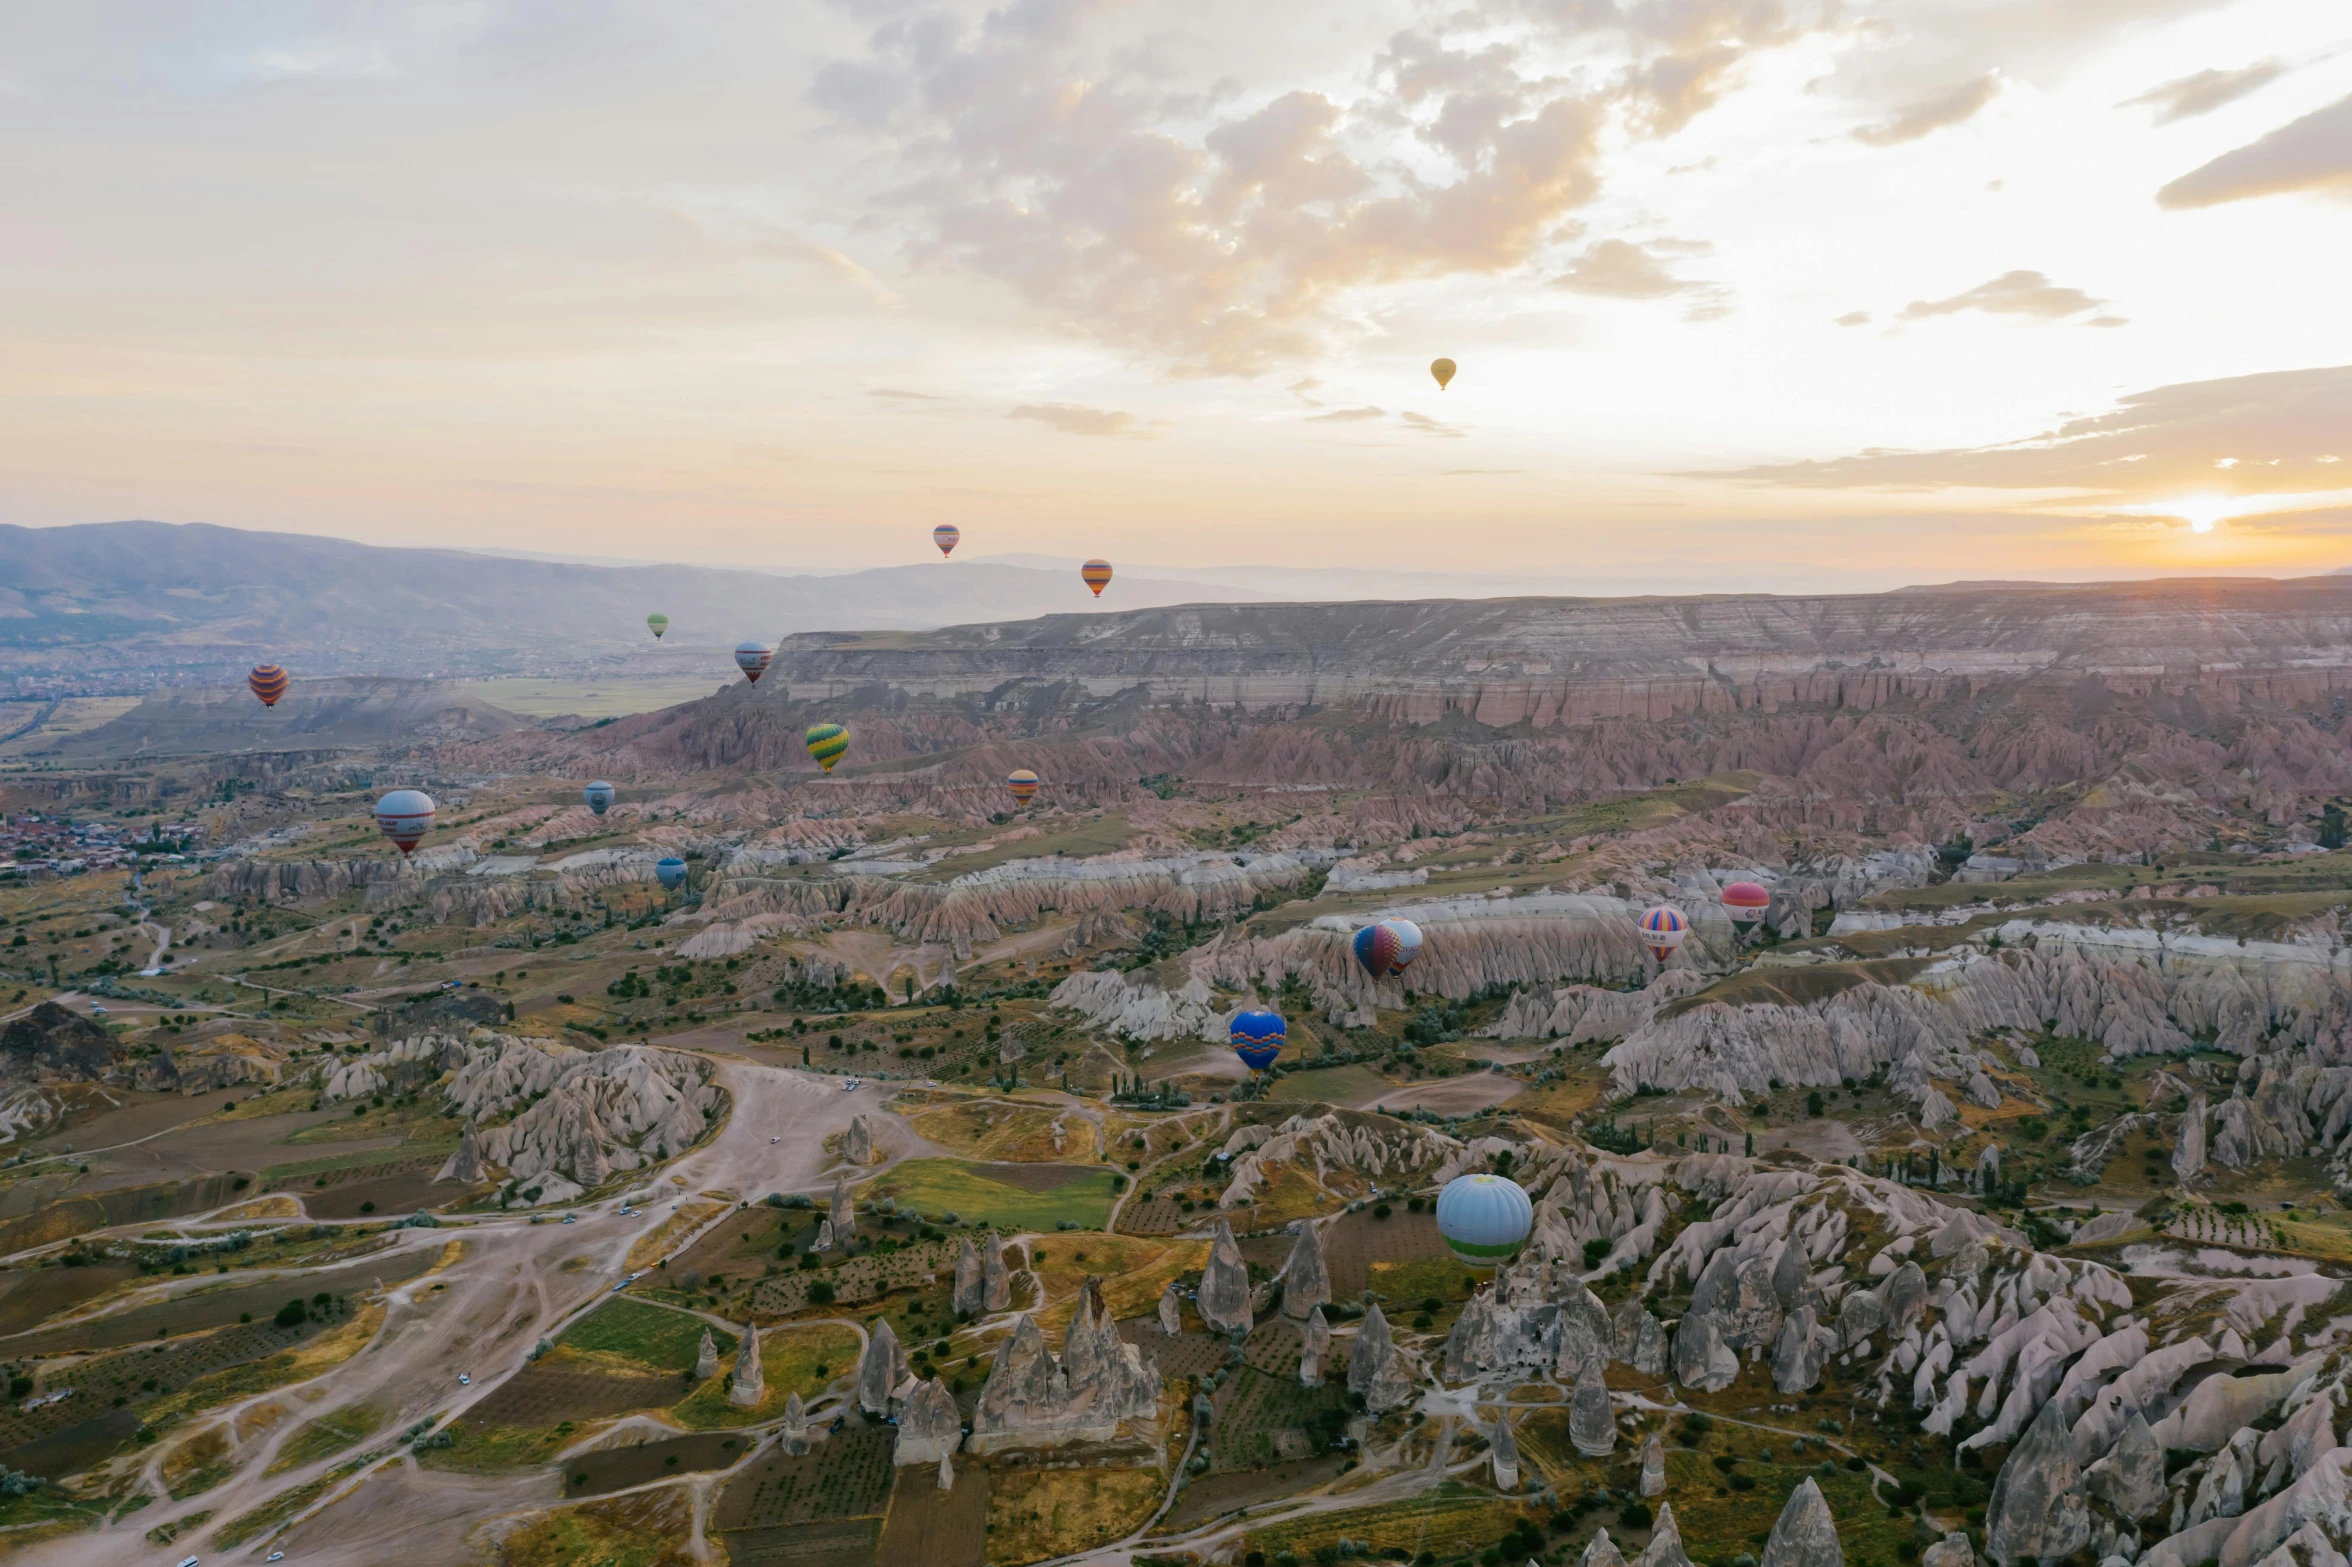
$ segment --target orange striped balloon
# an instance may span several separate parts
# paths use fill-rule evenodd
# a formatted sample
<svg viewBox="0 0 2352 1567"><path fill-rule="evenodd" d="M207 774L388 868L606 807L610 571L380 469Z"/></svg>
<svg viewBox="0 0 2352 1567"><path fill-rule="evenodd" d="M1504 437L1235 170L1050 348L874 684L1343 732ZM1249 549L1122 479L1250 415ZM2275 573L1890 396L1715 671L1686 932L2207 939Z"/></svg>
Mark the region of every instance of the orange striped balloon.
<svg viewBox="0 0 2352 1567"><path fill-rule="evenodd" d="M274 663L266 663L253 668L248 677L249 687L266 708L272 708L288 687L290 679L283 667Z"/></svg>
<svg viewBox="0 0 2352 1567"><path fill-rule="evenodd" d="M1039 777L1032 769L1022 768L1009 773L1007 780L1007 787L1017 803L1025 805L1034 797L1039 787Z"/></svg>
<svg viewBox="0 0 2352 1567"><path fill-rule="evenodd" d="M1112 567L1106 560L1092 559L1084 563L1081 569L1082 579L1098 599L1113 577Z"/></svg>

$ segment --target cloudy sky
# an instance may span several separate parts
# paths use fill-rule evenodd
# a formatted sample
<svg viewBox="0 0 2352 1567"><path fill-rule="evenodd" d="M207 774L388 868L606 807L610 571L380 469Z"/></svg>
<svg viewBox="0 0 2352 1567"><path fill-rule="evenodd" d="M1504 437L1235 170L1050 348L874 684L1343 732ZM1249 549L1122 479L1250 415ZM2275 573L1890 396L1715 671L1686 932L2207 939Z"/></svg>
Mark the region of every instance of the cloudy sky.
<svg viewBox="0 0 2352 1567"><path fill-rule="evenodd" d="M970 555L1023 552L1155 562L1518 572L1610 589L1860 587L1960 578L2334 569L2352 549L2352 12L2310 0L1099 0L283 5L14 5L0 23L0 521L48 524L138 517L611 556L834 567L925 559L934 522L959 523ZM1443 393L1426 368L1440 354L1461 366Z"/></svg>

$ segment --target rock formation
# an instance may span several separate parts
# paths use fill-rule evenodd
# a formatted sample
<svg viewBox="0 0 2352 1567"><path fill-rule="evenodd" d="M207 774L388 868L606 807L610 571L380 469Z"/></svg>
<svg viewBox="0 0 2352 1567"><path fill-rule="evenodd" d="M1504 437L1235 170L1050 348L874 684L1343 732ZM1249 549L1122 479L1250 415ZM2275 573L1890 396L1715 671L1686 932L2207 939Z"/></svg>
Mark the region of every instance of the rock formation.
<svg viewBox="0 0 2352 1567"><path fill-rule="evenodd" d="M1627 1297L1612 1318L1612 1357L1646 1376L1663 1376L1668 1368L1668 1347L1664 1329L1638 1297Z"/></svg>
<svg viewBox="0 0 2352 1567"><path fill-rule="evenodd" d="M940 1454L936 1481L938 1488L943 1491L952 1490L954 1483L955 1475L949 1451L943 1450Z"/></svg>
<svg viewBox="0 0 2352 1567"><path fill-rule="evenodd" d="M1921 1567L1974 1567L1974 1554L1966 1532L1956 1531L1945 1534L1941 1539L1927 1547L1921 1557Z"/></svg>
<svg viewBox="0 0 2352 1567"><path fill-rule="evenodd" d="M1843 1559L1833 1519L1814 1479L1808 1475L1790 1496L1772 1530L1763 1552L1761 1567L1842 1567Z"/></svg>
<svg viewBox="0 0 2352 1567"><path fill-rule="evenodd" d="M1413 1379L1409 1368L1377 1303L1368 1306L1351 1350L1347 1380L1350 1391L1362 1395L1369 1410L1377 1415L1410 1401L1413 1395Z"/></svg>
<svg viewBox="0 0 2352 1567"><path fill-rule="evenodd" d="M1573 1445L1586 1457L1602 1457L1614 1450L1617 1431L1601 1360L1597 1355L1587 1359L1577 1377L1571 1400L1570 1432Z"/></svg>
<svg viewBox="0 0 2352 1567"><path fill-rule="evenodd" d="M2188 1185L2205 1170L2207 1149L2206 1128L2206 1099L2202 1093L2191 1099L2187 1111L2183 1114L2170 1165L2181 1185Z"/></svg>
<svg viewBox="0 0 2352 1567"><path fill-rule="evenodd" d="M1726 1345L1714 1316L1692 1312L1684 1316L1676 1325L1673 1338L1673 1370L1676 1383L1714 1393L1728 1387L1737 1379L1739 1368L1738 1354Z"/></svg>
<svg viewBox="0 0 2352 1567"><path fill-rule="evenodd" d="M960 1240L951 1293L951 1309L960 1315L973 1316L981 1314L986 1308L980 1259L970 1237L967 1233Z"/></svg>
<svg viewBox="0 0 2352 1567"><path fill-rule="evenodd" d="M2090 1542L2090 1523L2085 1486L2077 1464L2074 1441L2058 1400L2045 1401L2023 1438L2012 1449L1995 1481L1986 1509L1985 1554L2003 1567L2023 1558L2065 1558Z"/></svg>
<svg viewBox="0 0 2352 1567"><path fill-rule="evenodd" d="M900 1467L944 1461L962 1441L961 1416L953 1396L937 1378L916 1382L899 1413L893 1463Z"/></svg>
<svg viewBox="0 0 2352 1567"><path fill-rule="evenodd" d="M1824 1347L1812 1306L1801 1306L1787 1316L1772 1352L1771 1366L1775 1386L1781 1392L1790 1394L1808 1391L1819 1383L1824 1356Z"/></svg>
<svg viewBox="0 0 2352 1567"><path fill-rule="evenodd" d="M1307 1387L1321 1386L1323 1362L1328 1355L1331 1335L1323 1310L1319 1305L1311 1311L1302 1331L1302 1356L1299 1372L1301 1384Z"/></svg>
<svg viewBox="0 0 2352 1567"><path fill-rule="evenodd" d="M1626 1567L1625 1559L1605 1528L1597 1530L1578 1559L1578 1567Z"/></svg>
<svg viewBox="0 0 2352 1567"><path fill-rule="evenodd" d="M1100 1293L1099 1280L1089 1278L1082 1290L1058 1361L1048 1350L1031 1316L1022 1313L1009 1340L999 1349L974 1413L970 1448L974 1453L1112 1440L1121 1422L1150 1416L1157 1408L1161 1387L1159 1374L1138 1348L1121 1341Z"/></svg>
<svg viewBox="0 0 2352 1567"><path fill-rule="evenodd" d="M93 1020L45 999L24 1015L0 1027L0 1082L37 1083L100 1082L118 1076L126 1058L111 1032Z"/></svg>
<svg viewBox="0 0 2352 1567"><path fill-rule="evenodd" d="M820 1219L812 1248L816 1251L829 1251L834 1249L835 1241L832 1223L829 1219Z"/></svg>
<svg viewBox="0 0 2352 1567"><path fill-rule="evenodd" d="M1002 1239L993 1229L988 1235L981 1253L981 1300L984 1311L997 1312L1009 1309L1011 1300L1009 1276L1004 1256Z"/></svg>
<svg viewBox="0 0 2352 1567"><path fill-rule="evenodd" d="M828 1211L834 1245L846 1251L856 1234L856 1220L854 1203L844 1174L836 1176Z"/></svg>
<svg viewBox="0 0 2352 1567"><path fill-rule="evenodd" d="M908 1357L887 1320L879 1320L871 1328L856 1376L856 1396L860 1409L877 1416L889 1413L900 1389L910 1376Z"/></svg>
<svg viewBox="0 0 2352 1567"><path fill-rule="evenodd" d="M1318 1306L1329 1304L1332 1299L1331 1283L1316 1225L1312 1219L1301 1219L1296 1226L1297 1233L1284 1275L1282 1309L1289 1317L1302 1319Z"/></svg>
<svg viewBox="0 0 2352 1567"><path fill-rule="evenodd" d="M806 1427L806 1415L799 1395L796 1391L788 1394L780 1436L780 1444L786 1453L796 1455L807 1452L811 1442Z"/></svg>
<svg viewBox="0 0 2352 1567"><path fill-rule="evenodd" d="M1670 1504L1661 1503L1658 1508L1650 1544L1635 1560L1631 1567L1694 1567L1682 1544L1678 1526Z"/></svg>
<svg viewBox="0 0 2352 1567"><path fill-rule="evenodd" d="M1657 1434L1653 1432L1646 1440L1642 1448L1639 1484L1640 1494L1645 1498L1660 1496L1667 1487L1663 1446Z"/></svg>
<svg viewBox="0 0 2352 1567"><path fill-rule="evenodd" d="M2136 1521L2153 1515L2168 1499L2164 1449L2153 1436L2143 1415L2135 1408L2110 1450L2089 1466L2085 1478L2089 1490L2123 1519Z"/></svg>
<svg viewBox="0 0 2352 1567"><path fill-rule="evenodd" d="M1508 1408L1504 1407L1499 1413L1490 1437L1491 1477L1497 1490L1507 1494L1518 1490L1520 1454L1511 1426Z"/></svg>
<svg viewBox="0 0 2352 1567"><path fill-rule="evenodd" d="M436 1182L455 1181L467 1184L480 1183L486 1175L479 1134L474 1124L470 1120L464 1126L459 1144L435 1177Z"/></svg>
<svg viewBox="0 0 2352 1567"><path fill-rule="evenodd" d="M1179 1335L1182 1329L1180 1296L1174 1280L1170 1280L1164 1288L1157 1305L1157 1317L1162 1332L1171 1338Z"/></svg>
<svg viewBox="0 0 2352 1567"><path fill-rule="evenodd" d="M849 1163L862 1167L873 1163L875 1150L871 1130L863 1114L854 1116L844 1136L842 1148L843 1156Z"/></svg>
<svg viewBox="0 0 2352 1567"><path fill-rule="evenodd" d="M747 1321L740 1343L728 1394L730 1403L742 1407L755 1407L763 1402L765 1394L764 1373L760 1354L756 1324Z"/></svg>
<svg viewBox="0 0 2352 1567"><path fill-rule="evenodd" d="M713 1336L707 1325L701 1334L693 1376L698 1381L704 1381L715 1375L718 1369L719 1359Z"/></svg>
<svg viewBox="0 0 2352 1567"><path fill-rule="evenodd" d="M1196 1295L1196 1308L1212 1332L1247 1334L1253 1325L1247 1267L1227 1221L1220 1215L1211 1243L1211 1248Z"/></svg>

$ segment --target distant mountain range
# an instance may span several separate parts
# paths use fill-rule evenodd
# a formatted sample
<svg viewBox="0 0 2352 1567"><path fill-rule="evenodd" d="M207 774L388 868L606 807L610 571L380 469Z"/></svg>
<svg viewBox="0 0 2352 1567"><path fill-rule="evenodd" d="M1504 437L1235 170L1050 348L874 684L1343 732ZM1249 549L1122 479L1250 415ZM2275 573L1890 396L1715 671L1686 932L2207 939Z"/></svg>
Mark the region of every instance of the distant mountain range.
<svg viewBox="0 0 2352 1567"><path fill-rule="evenodd" d="M573 564L448 550L383 548L318 536L131 521L50 528L0 527L0 694L143 691L157 685L221 683L264 659L282 662L298 675L484 676L633 671L662 675L725 662L712 656L748 637L771 641L798 631L916 629L1097 609L1072 570L953 561L798 578L691 566ZM1122 574L1099 602L1102 611L1267 595ZM663 642L650 638L644 617L656 609L672 617Z"/></svg>

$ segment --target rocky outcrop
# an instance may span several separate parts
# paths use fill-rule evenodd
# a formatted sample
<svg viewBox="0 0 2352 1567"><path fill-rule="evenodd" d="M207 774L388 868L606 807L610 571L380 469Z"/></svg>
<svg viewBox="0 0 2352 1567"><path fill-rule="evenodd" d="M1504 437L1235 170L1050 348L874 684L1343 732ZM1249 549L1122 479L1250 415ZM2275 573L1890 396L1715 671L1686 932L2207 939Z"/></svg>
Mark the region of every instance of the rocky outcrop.
<svg viewBox="0 0 2352 1567"><path fill-rule="evenodd" d="M1493 1483L1498 1491L1508 1494L1518 1490L1520 1455L1509 1417L1509 1412L1506 1407L1499 1414L1490 1434L1490 1458Z"/></svg>
<svg viewBox="0 0 2352 1567"><path fill-rule="evenodd" d="M1694 1567L1683 1546L1676 1521L1670 1504L1660 1503L1650 1544L1635 1560L1631 1567Z"/></svg>
<svg viewBox="0 0 2352 1567"><path fill-rule="evenodd" d="M2183 1185L2189 1185L2206 1167L2207 1140L2205 1127L2207 1107L2205 1097L2201 1093L2192 1098L2186 1112L2181 1118L2171 1163L2176 1179Z"/></svg>
<svg viewBox="0 0 2352 1567"><path fill-rule="evenodd" d="M859 1407L869 1414L878 1416L890 1413L911 1373L907 1356L887 1319L877 1321L870 1330L856 1375L856 1396Z"/></svg>
<svg viewBox="0 0 2352 1567"><path fill-rule="evenodd" d="M2074 1442L2058 1402L2045 1402L2022 1438L2012 1449L1996 1480L1986 1509L1985 1542L1987 1555L2002 1567L2023 1558L2065 1558L2090 1542L2090 1525L2086 1488L2076 1460Z"/></svg>
<svg viewBox="0 0 2352 1567"><path fill-rule="evenodd" d="M851 1164L862 1167L874 1163L875 1149L872 1133L864 1115L860 1114L853 1118L843 1137L842 1156Z"/></svg>
<svg viewBox="0 0 2352 1567"><path fill-rule="evenodd" d="M951 1309L962 1316L975 1316L986 1310L979 1255L967 1233L961 1238L951 1291Z"/></svg>
<svg viewBox="0 0 2352 1567"><path fill-rule="evenodd" d="M845 1175L837 1175L827 1210L835 1246L846 1250L856 1234L856 1219L854 1203Z"/></svg>
<svg viewBox="0 0 2352 1567"><path fill-rule="evenodd" d="M710 1329L706 1326L700 1337L693 1376L696 1381L706 1381L717 1373L719 1362L718 1352Z"/></svg>
<svg viewBox="0 0 2352 1567"><path fill-rule="evenodd" d="M1329 1304L1332 1299L1331 1280L1320 1242L1318 1228L1312 1219L1302 1219L1296 1225L1297 1235L1284 1272L1282 1308L1285 1315L1302 1319L1319 1306Z"/></svg>
<svg viewBox="0 0 2352 1567"><path fill-rule="evenodd" d="M1638 1298L1629 1296L1612 1316L1612 1358L1631 1367L1640 1374L1653 1377L1666 1375L1668 1367L1668 1347L1664 1328Z"/></svg>
<svg viewBox="0 0 2352 1567"><path fill-rule="evenodd" d="M1367 1308L1351 1349L1347 1381L1350 1391L1362 1396L1369 1411L1378 1414L1411 1401L1414 1384L1410 1366L1396 1344L1383 1314L1376 1302Z"/></svg>
<svg viewBox="0 0 2352 1567"><path fill-rule="evenodd" d="M778 1443L786 1453L796 1455L807 1452L811 1442L807 1431L805 1412L799 1394L795 1391L788 1394Z"/></svg>
<svg viewBox="0 0 2352 1567"><path fill-rule="evenodd" d="M464 1127L457 1147L435 1177L436 1182L455 1181L471 1185L481 1182L487 1174L479 1131L470 1120Z"/></svg>
<svg viewBox="0 0 2352 1567"><path fill-rule="evenodd" d="M1708 1392L1722 1391L1738 1379L1739 1363L1737 1353L1725 1344L1715 1317L1693 1311L1677 1322L1673 1337L1673 1372L1676 1383Z"/></svg>
<svg viewBox="0 0 2352 1567"><path fill-rule="evenodd" d="M1181 1299L1174 1280L1170 1280L1163 1290L1157 1304L1157 1318L1162 1332L1172 1338L1178 1336L1182 1330L1181 1315Z"/></svg>
<svg viewBox="0 0 2352 1567"><path fill-rule="evenodd" d="M2135 1409L2112 1448L2089 1467L2085 1477L2089 1491L2125 1520L2136 1521L2153 1515L2167 1500L2165 1452L2153 1436L2143 1415Z"/></svg>
<svg viewBox="0 0 2352 1567"><path fill-rule="evenodd" d="M128 1064L114 1037L103 1025L45 999L24 1015L0 1027L0 1082L19 1083L101 1082L117 1077Z"/></svg>
<svg viewBox="0 0 2352 1567"><path fill-rule="evenodd" d="M1570 1435L1573 1444L1584 1457L1604 1457L1615 1449L1616 1426L1601 1360L1595 1356L1587 1359L1577 1377L1571 1399Z"/></svg>
<svg viewBox="0 0 2352 1567"><path fill-rule="evenodd" d="M1375 1181L1417 1177L1442 1181L1462 1172L1445 1166L1464 1152L1461 1142L1437 1132L1415 1127L1383 1132L1359 1119L1352 1122L1333 1112L1317 1116L1297 1115L1271 1129L1261 1125L1241 1128L1224 1147L1231 1156L1227 1185L1218 1202L1226 1210L1250 1204L1263 1186L1269 1166L1290 1164L1312 1169L1318 1180L1326 1180L1337 1169Z"/></svg>
<svg viewBox="0 0 2352 1567"><path fill-rule="evenodd" d="M1329 1353L1331 1334L1322 1309L1318 1304L1310 1313L1302 1331L1302 1356L1299 1371L1300 1384L1307 1387L1321 1386L1323 1364Z"/></svg>
<svg viewBox="0 0 2352 1567"><path fill-rule="evenodd" d="M1099 1280L1089 1279L1083 1288L1058 1360L1047 1350L1041 1333L1026 1312L1017 1320L1013 1335L999 1350L974 1411L970 1448L974 1453L1112 1440L1122 1422L1148 1417L1156 1411L1161 1389L1159 1374L1137 1347L1121 1340L1100 1293Z"/></svg>
<svg viewBox="0 0 2352 1567"><path fill-rule="evenodd" d="M1658 1436L1653 1432L1642 1445L1638 1488L1645 1499L1662 1495L1667 1486L1663 1445Z"/></svg>
<svg viewBox="0 0 2352 1567"><path fill-rule="evenodd" d="M1946 1534L1939 1540L1927 1547L1921 1557L1921 1567L1975 1567L1973 1550L1966 1532L1955 1531Z"/></svg>
<svg viewBox="0 0 2352 1567"><path fill-rule="evenodd" d="M1814 1479L1808 1475L1795 1489L1777 1519L1764 1548L1761 1567L1844 1567L1834 1521Z"/></svg>
<svg viewBox="0 0 2352 1567"><path fill-rule="evenodd" d="M1597 1529L1578 1559L1578 1567L1626 1567L1625 1559L1605 1528Z"/></svg>
<svg viewBox="0 0 2352 1567"><path fill-rule="evenodd" d="M1009 1309L1011 1302L1010 1278L1004 1254L1002 1237L992 1229L986 1238L981 1255L981 1298L983 1309L989 1312L997 1312Z"/></svg>
<svg viewBox="0 0 2352 1567"><path fill-rule="evenodd" d="M1220 1216L1211 1240L1210 1250L1196 1294L1196 1306L1205 1324L1214 1332L1246 1335L1253 1325L1250 1287L1246 1264L1226 1219Z"/></svg>
<svg viewBox="0 0 2352 1567"><path fill-rule="evenodd" d="M954 1398L937 1377L915 1383L899 1412L894 1452L894 1464L901 1467L945 1461L962 1441L961 1416Z"/></svg>
<svg viewBox="0 0 2352 1567"><path fill-rule="evenodd" d="M1787 1316L1772 1351L1771 1368L1775 1386L1783 1394L1792 1394L1809 1391L1819 1383L1825 1349L1812 1306L1801 1306Z"/></svg>
<svg viewBox="0 0 2352 1567"><path fill-rule="evenodd" d="M765 1399L764 1371L761 1358L756 1324L747 1321L739 1346L728 1394L730 1403L742 1407L758 1407Z"/></svg>

